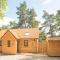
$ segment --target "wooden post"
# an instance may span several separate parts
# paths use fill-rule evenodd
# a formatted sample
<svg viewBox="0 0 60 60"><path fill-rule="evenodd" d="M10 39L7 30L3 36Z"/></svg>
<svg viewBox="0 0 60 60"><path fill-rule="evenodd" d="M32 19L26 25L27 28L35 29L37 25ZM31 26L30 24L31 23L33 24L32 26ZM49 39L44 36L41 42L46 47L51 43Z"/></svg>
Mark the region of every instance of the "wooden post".
<svg viewBox="0 0 60 60"><path fill-rule="evenodd" d="M37 54L38 52L38 38L37 40Z"/></svg>

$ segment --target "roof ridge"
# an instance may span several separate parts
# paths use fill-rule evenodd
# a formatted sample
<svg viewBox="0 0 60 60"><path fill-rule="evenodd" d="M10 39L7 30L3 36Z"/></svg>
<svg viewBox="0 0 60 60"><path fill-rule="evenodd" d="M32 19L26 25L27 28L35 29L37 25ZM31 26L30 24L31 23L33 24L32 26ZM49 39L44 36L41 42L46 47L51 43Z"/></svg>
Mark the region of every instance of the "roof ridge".
<svg viewBox="0 0 60 60"><path fill-rule="evenodd" d="M37 28L31 28L27 29L6 29L7 32L8 30L17 38L24 38L26 32L30 33L28 37L29 38L39 38L39 29ZM4 34L3 32L4 30L2 32ZM0 32L1 33L1 30Z"/></svg>

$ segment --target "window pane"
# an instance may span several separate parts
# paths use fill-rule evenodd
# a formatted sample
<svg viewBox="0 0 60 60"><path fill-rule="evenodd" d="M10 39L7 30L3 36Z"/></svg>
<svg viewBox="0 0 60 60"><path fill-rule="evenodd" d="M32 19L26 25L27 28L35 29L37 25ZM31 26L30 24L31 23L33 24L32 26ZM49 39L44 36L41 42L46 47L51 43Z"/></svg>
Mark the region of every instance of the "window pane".
<svg viewBox="0 0 60 60"><path fill-rule="evenodd" d="M10 47L10 41L6 42L8 43L8 47Z"/></svg>
<svg viewBox="0 0 60 60"><path fill-rule="evenodd" d="M24 40L24 46L28 46L28 40Z"/></svg>
<svg viewBox="0 0 60 60"><path fill-rule="evenodd" d="M26 31L25 36L28 36L30 34L27 32Z"/></svg>

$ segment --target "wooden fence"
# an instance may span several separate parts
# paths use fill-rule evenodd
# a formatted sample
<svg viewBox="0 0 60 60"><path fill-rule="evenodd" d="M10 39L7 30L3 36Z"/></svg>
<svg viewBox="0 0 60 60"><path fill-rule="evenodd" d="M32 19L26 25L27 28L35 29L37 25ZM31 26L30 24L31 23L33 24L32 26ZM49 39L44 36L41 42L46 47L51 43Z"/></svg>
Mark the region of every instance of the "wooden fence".
<svg viewBox="0 0 60 60"><path fill-rule="evenodd" d="M42 54L47 53L47 45L46 41L42 42L39 42L38 45L38 53L44 53Z"/></svg>

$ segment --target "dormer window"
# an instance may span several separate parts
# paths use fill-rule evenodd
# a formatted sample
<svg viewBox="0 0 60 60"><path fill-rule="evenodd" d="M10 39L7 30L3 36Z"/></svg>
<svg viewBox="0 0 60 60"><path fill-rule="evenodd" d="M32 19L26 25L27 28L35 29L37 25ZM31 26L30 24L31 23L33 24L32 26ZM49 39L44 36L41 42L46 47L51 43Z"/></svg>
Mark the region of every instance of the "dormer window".
<svg viewBox="0 0 60 60"><path fill-rule="evenodd" d="M29 33L27 32L26 31L25 36L29 36Z"/></svg>

